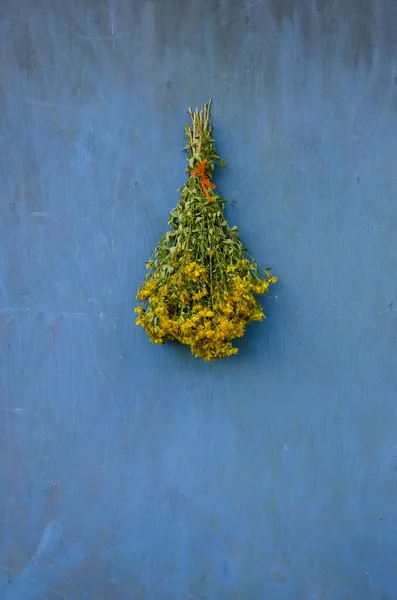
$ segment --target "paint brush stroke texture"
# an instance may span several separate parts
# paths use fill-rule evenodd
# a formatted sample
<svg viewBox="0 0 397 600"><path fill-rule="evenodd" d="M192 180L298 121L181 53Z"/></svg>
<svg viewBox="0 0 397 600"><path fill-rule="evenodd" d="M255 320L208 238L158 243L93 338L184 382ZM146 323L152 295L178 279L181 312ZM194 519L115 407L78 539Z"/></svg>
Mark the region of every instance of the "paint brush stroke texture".
<svg viewBox="0 0 397 600"><path fill-rule="evenodd" d="M11 567L7 574L7 581L8 585L5 589L5 600L13 600L19 598L23 598L26 600L33 600L39 596L39 592L45 598L47 593L53 591L46 581L48 577L45 566L52 562L59 552L61 544L62 534L62 528L59 523L49 522L45 528L41 538L32 558L19 574L14 579Z"/></svg>
<svg viewBox="0 0 397 600"><path fill-rule="evenodd" d="M393 0L280 0L126 1L3 0L0 8L0 597L9 600L176 600L343 599L392 600L396 591L397 416L397 289L396 201L397 75L395 68L397 14ZM211 366L199 364L181 346L152 347L134 324L134 298L147 258L162 234L185 177L184 130L187 106L200 106L212 96L216 143L222 156L228 156L228 170L216 176L217 189L230 201L228 217L264 267L272 264L281 281L266 303L267 322L252 328L241 342L239 357Z"/></svg>

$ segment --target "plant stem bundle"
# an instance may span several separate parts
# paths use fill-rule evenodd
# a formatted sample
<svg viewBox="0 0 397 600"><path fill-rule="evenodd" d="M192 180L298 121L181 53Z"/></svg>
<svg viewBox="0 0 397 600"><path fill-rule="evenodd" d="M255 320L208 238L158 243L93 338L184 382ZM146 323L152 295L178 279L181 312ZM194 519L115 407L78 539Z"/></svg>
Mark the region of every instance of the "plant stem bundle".
<svg viewBox="0 0 397 600"><path fill-rule="evenodd" d="M248 249L243 247L238 228L229 226L224 215L225 201L218 194L212 181L216 164L224 168L224 163L216 153L210 122L210 101L201 112L188 110L191 120L191 126L185 126L188 156L188 179L181 189L178 204L169 217L169 229L160 241L147 265L148 271L136 297L141 302L136 309L137 315L136 324L142 326L153 343L162 344L167 340L176 340L189 346L194 356L210 361L227 357L238 353L231 341L242 336L248 323L264 319L263 309L255 296L267 293L270 285L278 280L270 274L270 269L260 269L256 261L249 256Z"/></svg>

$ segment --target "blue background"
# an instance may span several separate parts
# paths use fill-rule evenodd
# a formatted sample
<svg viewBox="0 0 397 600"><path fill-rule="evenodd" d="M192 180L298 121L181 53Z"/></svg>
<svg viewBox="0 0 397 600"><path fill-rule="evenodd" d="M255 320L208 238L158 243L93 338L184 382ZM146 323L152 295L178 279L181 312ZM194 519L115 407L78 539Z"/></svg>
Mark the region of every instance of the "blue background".
<svg viewBox="0 0 397 600"><path fill-rule="evenodd" d="M94 0L2 0L0 24L0 485L0 599L10 600L390 600L397 597L397 315L397 120L397 10L393 0L243 0ZM148 257L161 236L185 178L184 131L187 107L201 107L211 95L217 148L229 165L215 180L220 193L231 202L227 215L261 264L271 265L280 282L264 300L268 320L249 329L238 356L209 366L178 345L154 346L134 323L135 296Z"/></svg>

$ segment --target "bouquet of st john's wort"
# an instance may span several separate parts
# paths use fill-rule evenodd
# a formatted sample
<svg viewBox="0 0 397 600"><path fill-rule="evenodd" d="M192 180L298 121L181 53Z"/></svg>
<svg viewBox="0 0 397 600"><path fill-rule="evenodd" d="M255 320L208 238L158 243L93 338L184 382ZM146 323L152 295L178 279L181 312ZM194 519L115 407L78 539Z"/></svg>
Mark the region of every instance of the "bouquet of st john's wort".
<svg viewBox="0 0 397 600"><path fill-rule="evenodd" d="M224 215L225 201L217 194L213 179L215 165L224 166L216 151L210 123L210 101L202 111L189 112L191 124L185 127L188 155L187 182L181 189L178 204L169 217L169 229L162 238L146 266L148 270L144 281L137 294L139 305L135 310L137 314L136 324L142 326L153 343L162 344L167 340L176 340L190 347L194 356L210 361L227 357L237 353L232 341L243 336L247 325L253 321L261 321L264 317L263 308L255 297L267 293L270 285L277 282L270 269L261 269L241 242L238 228L229 226Z"/></svg>

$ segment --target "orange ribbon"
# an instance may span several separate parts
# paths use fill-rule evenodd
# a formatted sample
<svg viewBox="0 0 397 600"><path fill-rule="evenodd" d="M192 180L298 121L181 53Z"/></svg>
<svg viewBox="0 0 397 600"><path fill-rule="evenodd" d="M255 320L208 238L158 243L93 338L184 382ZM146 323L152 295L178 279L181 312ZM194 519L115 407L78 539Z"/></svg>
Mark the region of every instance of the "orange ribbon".
<svg viewBox="0 0 397 600"><path fill-rule="evenodd" d="M197 165L197 167L191 171L191 174L196 177L201 177L201 185L204 192L209 202L211 199L207 188L214 189L216 188L215 184L210 181L206 176L205 171L206 167L207 159Z"/></svg>

